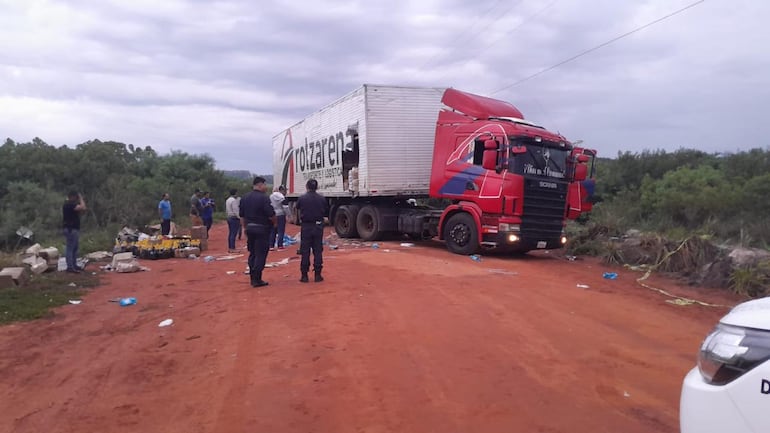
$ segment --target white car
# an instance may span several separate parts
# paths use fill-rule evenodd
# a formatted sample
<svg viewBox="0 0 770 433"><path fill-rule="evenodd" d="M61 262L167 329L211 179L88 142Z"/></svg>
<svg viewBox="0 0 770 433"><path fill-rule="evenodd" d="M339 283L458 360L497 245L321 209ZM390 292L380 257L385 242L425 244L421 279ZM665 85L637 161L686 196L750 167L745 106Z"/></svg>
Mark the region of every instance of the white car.
<svg viewBox="0 0 770 433"><path fill-rule="evenodd" d="M684 379L680 403L680 433L770 433L770 297L743 303L733 308L706 338L699 349L698 367L691 370Z"/></svg>

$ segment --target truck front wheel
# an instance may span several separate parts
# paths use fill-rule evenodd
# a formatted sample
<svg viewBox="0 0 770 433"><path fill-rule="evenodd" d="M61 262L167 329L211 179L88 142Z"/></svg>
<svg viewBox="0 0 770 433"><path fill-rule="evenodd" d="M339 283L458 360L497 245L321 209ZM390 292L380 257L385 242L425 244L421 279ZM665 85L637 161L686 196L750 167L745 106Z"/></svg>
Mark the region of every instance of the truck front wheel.
<svg viewBox="0 0 770 433"><path fill-rule="evenodd" d="M478 234L475 222L472 216L467 213L459 213L450 217L444 228L444 238L446 242L448 250L457 254L468 255L476 253L479 247Z"/></svg>
<svg viewBox="0 0 770 433"><path fill-rule="evenodd" d="M377 240L381 236L379 214L376 207L369 205L362 207L356 219L357 224L356 224L359 235L362 240L367 241Z"/></svg>
<svg viewBox="0 0 770 433"><path fill-rule="evenodd" d="M356 219L359 212L359 207L355 205L344 205L339 207L336 211L333 222L336 233L341 238L354 238L358 236L357 225Z"/></svg>

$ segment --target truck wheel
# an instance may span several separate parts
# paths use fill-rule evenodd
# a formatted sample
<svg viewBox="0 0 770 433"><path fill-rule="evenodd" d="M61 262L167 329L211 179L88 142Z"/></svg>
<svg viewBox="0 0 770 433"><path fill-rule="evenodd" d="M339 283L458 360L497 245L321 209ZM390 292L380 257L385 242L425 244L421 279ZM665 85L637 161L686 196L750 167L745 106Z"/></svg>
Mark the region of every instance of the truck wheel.
<svg viewBox="0 0 770 433"><path fill-rule="evenodd" d="M444 228L444 237L449 251L457 254L468 255L476 253L479 247L477 228L473 217L467 213L459 213L450 217Z"/></svg>
<svg viewBox="0 0 770 433"><path fill-rule="evenodd" d="M338 208L335 213L333 225L337 234L340 238L353 238L358 236L356 215L360 212L358 206L354 205L343 205Z"/></svg>
<svg viewBox="0 0 770 433"><path fill-rule="evenodd" d="M377 240L381 236L380 229L379 213L375 207L370 205L367 205L362 208L358 214L356 221L357 230L362 240L367 241Z"/></svg>

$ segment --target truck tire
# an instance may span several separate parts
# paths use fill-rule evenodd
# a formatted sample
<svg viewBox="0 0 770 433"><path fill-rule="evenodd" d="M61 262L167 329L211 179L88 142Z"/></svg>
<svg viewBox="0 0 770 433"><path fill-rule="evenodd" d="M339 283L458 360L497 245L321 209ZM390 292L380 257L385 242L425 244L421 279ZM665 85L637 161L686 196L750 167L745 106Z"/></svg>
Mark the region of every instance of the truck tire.
<svg viewBox="0 0 770 433"><path fill-rule="evenodd" d="M359 212L356 219L357 230L361 239L365 241L370 241L377 240L381 237L380 228L380 221L379 213L376 207L369 205L365 205Z"/></svg>
<svg viewBox="0 0 770 433"><path fill-rule="evenodd" d="M456 254L468 255L475 254L479 248L478 234L476 225L472 215L462 212L451 216L444 227L444 237L448 250Z"/></svg>
<svg viewBox="0 0 770 433"><path fill-rule="evenodd" d="M358 237L357 222L357 217L359 213L359 207L356 205L342 205L336 210L333 223L337 235L341 238L353 238Z"/></svg>

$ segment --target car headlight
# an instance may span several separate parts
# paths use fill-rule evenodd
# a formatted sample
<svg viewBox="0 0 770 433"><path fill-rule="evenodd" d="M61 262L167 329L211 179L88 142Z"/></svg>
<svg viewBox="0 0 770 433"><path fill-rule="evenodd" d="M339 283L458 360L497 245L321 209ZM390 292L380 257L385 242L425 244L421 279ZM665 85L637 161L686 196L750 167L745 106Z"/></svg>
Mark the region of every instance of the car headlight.
<svg viewBox="0 0 770 433"><path fill-rule="evenodd" d="M770 359L770 332L721 324L719 324L715 329L703 342L699 352L698 363L699 371L707 383L714 385L726 385L758 365Z"/></svg>

